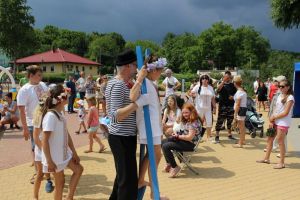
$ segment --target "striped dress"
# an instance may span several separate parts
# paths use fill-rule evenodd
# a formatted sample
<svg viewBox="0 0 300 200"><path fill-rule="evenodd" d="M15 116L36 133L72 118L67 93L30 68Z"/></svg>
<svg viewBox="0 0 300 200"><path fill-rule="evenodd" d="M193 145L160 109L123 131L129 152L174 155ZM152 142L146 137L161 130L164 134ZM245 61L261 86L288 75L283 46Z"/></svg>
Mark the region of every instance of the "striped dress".
<svg viewBox="0 0 300 200"><path fill-rule="evenodd" d="M136 136L137 132L136 117L136 112L132 112L129 116L121 121L117 121L116 114L117 114L117 110L124 107L128 105L132 102L129 97L130 93L130 89L129 89L124 81L114 78L108 82L105 93L105 95L107 106L107 114L110 120L110 124L108 124L109 133L114 135L123 136Z"/></svg>

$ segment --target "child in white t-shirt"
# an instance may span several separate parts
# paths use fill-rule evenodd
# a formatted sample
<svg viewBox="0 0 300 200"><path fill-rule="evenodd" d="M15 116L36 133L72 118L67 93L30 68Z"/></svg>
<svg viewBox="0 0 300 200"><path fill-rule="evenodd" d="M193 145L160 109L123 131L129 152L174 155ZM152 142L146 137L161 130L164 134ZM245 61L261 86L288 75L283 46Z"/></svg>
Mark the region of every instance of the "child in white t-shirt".
<svg viewBox="0 0 300 200"><path fill-rule="evenodd" d="M80 124L79 122L79 127L78 131L74 132L77 134L80 134L81 127L83 127L84 130L83 133L87 133L86 125L85 124L85 120L86 112L84 106L84 100L81 100L77 101L78 106L79 105L78 113L78 117Z"/></svg>
<svg viewBox="0 0 300 200"><path fill-rule="evenodd" d="M42 127L43 131L42 146L42 155L43 173L53 173L54 178L56 186L55 185L54 199L62 199L63 190L64 186L64 170L66 167L70 168L73 172L69 185L69 192L66 199L73 199L76 187L83 171L83 167L80 163L80 160L77 154L70 136L67 129L66 120L63 114L64 107L67 103L67 96L62 85L58 85L50 90L50 96L46 100L43 109Z"/></svg>

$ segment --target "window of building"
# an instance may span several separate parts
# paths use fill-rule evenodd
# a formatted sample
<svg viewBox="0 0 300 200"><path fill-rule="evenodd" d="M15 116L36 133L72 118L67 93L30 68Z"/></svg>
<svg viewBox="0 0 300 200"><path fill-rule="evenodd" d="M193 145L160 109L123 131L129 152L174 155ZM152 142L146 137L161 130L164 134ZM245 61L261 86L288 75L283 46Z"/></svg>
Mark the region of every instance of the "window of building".
<svg viewBox="0 0 300 200"><path fill-rule="evenodd" d="M82 71L85 71L85 67L83 65L82 67Z"/></svg>
<svg viewBox="0 0 300 200"><path fill-rule="evenodd" d="M90 66L90 70L92 70L92 66Z"/></svg>
<svg viewBox="0 0 300 200"><path fill-rule="evenodd" d="M46 72L46 66L43 66L43 72Z"/></svg>
<svg viewBox="0 0 300 200"><path fill-rule="evenodd" d="M52 65L51 68L51 72L54 72L54 65Z"/></svg>

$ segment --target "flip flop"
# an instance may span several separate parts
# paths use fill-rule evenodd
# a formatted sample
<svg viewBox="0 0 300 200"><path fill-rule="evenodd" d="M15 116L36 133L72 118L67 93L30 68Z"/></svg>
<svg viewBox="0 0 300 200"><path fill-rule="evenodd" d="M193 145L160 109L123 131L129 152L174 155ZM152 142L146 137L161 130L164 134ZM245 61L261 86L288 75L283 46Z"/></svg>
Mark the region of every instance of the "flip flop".
<svg viewBox="0 0 300 200"><path fill-rule="evenodd" d="M270 164L270 160L258 160L255 162L260 163Z"/></svg>
<svg viewBox="0 0 300 200"><path fill-rule="evenodd" d="M89 150L85 150L84 153L90 153L94 151Z"/></svg>
<svg viewBox="0 0 300 200"><path fill-rule="evenodd" d="M243 146L239 144L234 144L236 145L232 145L234 149L235 148L243 148Z"/></svg>
<svg viewBox="0 0 300 200"><path fill-rule="evenodd" d="M278 164L274 166L273 165L273 169L281 169L285 168L285 164Z"/></svg>
<svg viewBox="0 0 300 200"><path fill-rule="evenodd" d="M106 149L106 147L104 147L100 149L99 152L99 153L103 153Z"/></svg>

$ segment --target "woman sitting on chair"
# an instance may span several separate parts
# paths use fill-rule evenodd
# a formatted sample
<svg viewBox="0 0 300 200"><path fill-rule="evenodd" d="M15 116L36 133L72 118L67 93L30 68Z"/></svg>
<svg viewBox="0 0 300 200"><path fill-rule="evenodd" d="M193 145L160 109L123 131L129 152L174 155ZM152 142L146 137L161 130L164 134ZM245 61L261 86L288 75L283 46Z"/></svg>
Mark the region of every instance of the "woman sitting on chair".
<svg viewBox="0 0 300 200"><path fill-rule="evenodd" d="M179 124L181 126L179 130L173 131L172 137L162 140L162 148L164 156L167 164L163 171L170 173L170 178L177 176L181 169L176 163L172 150L181 151L193 151L195 145L199 139L199 135L202 129L201 122L194 106L189 103L183 104L183 106ZM174 128L175 130L175 125Z"/></svg>
<svg viewBox="0 0 300 200"><path fill-rule="evenodd" d="M3 109L1 113L1 114L3 117L0 122L0 127L1 131L5 130L5 124L10 124L15 125L16 128L20 129L20 128L17 123L19 120L19 110L18 110L16 101L13 101L12 98L12 93L7 93L5 96L5 101L8 102L3 105Z"/></svg>

